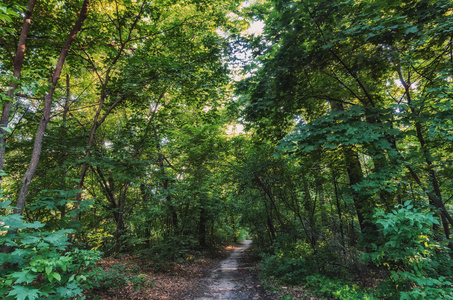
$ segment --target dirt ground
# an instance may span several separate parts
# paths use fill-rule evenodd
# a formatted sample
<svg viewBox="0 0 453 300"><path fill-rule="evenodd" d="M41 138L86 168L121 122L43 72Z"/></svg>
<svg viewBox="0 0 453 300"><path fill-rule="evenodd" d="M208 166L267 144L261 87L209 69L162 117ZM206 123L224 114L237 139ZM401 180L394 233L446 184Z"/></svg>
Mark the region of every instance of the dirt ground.
<svg viewBox="0 0 453 300"><path fill-rule="evenodd" d="M279 300L278 296L265 290L263 286L260 282L257 277L256 271L251 263L247 258L248 251L251 245L251 241L247 240L242 244L232 248L228 258L223 260L211 270L209 275L202 279L195 289L191 291L191 294L186 293L182 299L207 300L215 299L236 300L251 300L255 299L272 300Z"/></svg>
<svg viewBox="0 0 453 300"><path fill-rule="evenodd" d="M102 262L103 268L107 270L114 264L125 264L125 270L131 270L126 276L140 276L146 279L146 284L137 291L131 284L114 289L106 289L97 291L86 299L115 300L137 300L141 299L150 300L172 299L177 300L210 300L214 299L235 300L252 300L256 299L269 300L276 300L281 299L285 296L290 296L294 299L320 299L308 295L304 288L284 287L275 288L271 282L263 286L258 277L258 261L252 257L250 247L251 241L246 241L241 246L229 247L210 258L199 259L186 264L172 264L166 272L156 272L152 265L137 257L123 257L119 259L109 259Z"/></svg>

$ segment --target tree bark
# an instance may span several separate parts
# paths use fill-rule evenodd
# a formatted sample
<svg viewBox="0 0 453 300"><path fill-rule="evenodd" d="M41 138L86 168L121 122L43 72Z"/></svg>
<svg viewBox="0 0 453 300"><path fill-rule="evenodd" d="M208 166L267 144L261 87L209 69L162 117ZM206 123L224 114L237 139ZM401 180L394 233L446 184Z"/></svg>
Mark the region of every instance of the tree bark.
<svg viewBox="0 0 453 300"><path fill-rule="evenodd" d="M23 177L17 200L16 206L13 213L16 214L22 215L24 210L31 181L36 171L39 162L45 130L49 121L53 95L55 91L57 83L62 71L69 49L77 34L80 30L87 16L88 8L90 0L84 0L79 16L79 17L67 38L65 43L61 51L54 73L50 81L50 89L45 98L43 114L35 136L34 146L32 152L32 156L28 168ZM11 251L11 247L3 245L2 250L3 253L7 253ZM14 234L18 230L8 231L8 234Z"/></svg>
<svg viewBox="0 0 453 300"><path fill-rule="evenodd" d="M199 243L200 247L204 248L207 246L206 239L206 227L208 219L207 213L206 209L202 206L200 209L199 224L198 229L199 239ZM204 203L203 199L201 199L201 205L205 204Z"/></svg>
<svg viewBox="0 0 453 300"><path fill-rule="evenodd" d="M351 148L345 148L344 153L346 166L354 204L359 222L360 228L366 242L370 242L374 241L377 233L377 229L376 225L372 223L370 219L371 219L374 207L369 199L371 195L366 195L361 192L357 191L353 188L363 180L363 175L359 158L355 149Z"/></svg>
<svg viewBox="0 0 453 300"><path fill-rule="evenodd" d="M67 55L71 45L82 26L87 16L88 8L90 0L84 0L78 19L66 40L61 52L53 75L50 82L50 89L45 98L43 114L35 136L34 146L33 148L32 155L29 166L23 177L20 190L18 196L16 207L13 213L22 214L25 207L26 198L28 194L30 184L36 170L40 158L44 134L48 123L50 119L50 115L53 95L55 91L57 83L60 77L65 61Z"/></svg>
<svg viewBox="0 0 453 300"><path fill-rule="evenodd" d="M332 176L334 188L335 197L337 210L339 222L339 228L341 239L341 244L345 246L345 242L344 235L342 211L341 206L339 200L339 194L338 187L336 179L336 173L334 170L332 173Z"/></svg>
<svg viewBox="0 0 453 300"><path fill-rule="evenodd" d="M136 16L133 23L129 29L129 33L127 37L124 41L120 38L121 43L117 53L110 65L106 70L104 80L102 80L101 75L95 70L101 84L101 93L97 110L94 118L88 141L87 148L85 152L85 160L91 156L91 149L95 141L95 135L97 130L102 124L117 105L125 99L126 95L122 96L113 103L107 110L101 118L101 114L107 97L106 90L110 80L110 73L112 72L113 68L118 62L123 54L129 42L131 42L132 37L132 33L136 26L142 15L144 6L147 1L143 1L140 11ZM78 190L82 190L86 174L90 166L86 161L82 166L77 187ZM78 209L79 205L82 200L82 194L77 192L76 198L75 209ZM76 213L72 220L76 221L78 217ZM118 32L121 34L121 25Z"/></svg>
<svg viewBox="0 0 453 300"><path fill-rule="evenodd" d="M70 78L68 73L66 76L66 96L65 103L62 120L63 120L62 129L62 136L61 141L64 147L62 152L61 159L63 161L65 161L67 154L66 143L67 145L67 115L69 111L70 91ZM66 190L67 186L66 185L66 178L67 172L65 168L62 172L61 188L62 190ZM66 213L66 203L65 203L60 207L61 219L63 222Z"/></svg>
<svg viewBox="0 0 453 300"><path fill-rule="evenodd" d="M352 147L344 147L343 150L344 159L349 179L349 185L351 189L352 196L358 219L363 238L366 244L374 242L377 236L377 227L371 220L374 208L375 207L371 200L371 195L366 195L362 192L358 192L353 188L358 184L362 182L363 178L363 174L360 161L356 150ZM331 103L333 110L344 110L344 109L341 103Z"/></svg>
<svg viewBox="0 0 453 300"><path fill-rule="evenodd" d="M116 229L116 235L115 252L118 253L121 251L122 245L123 236L125 232L124 217L124 211L126 199L126 195L130 184L131 183L126 183L122 192L120 196L119 201L117 208L118 209L114 211L114 215L117 228Z"/></svg>
<svg viewBox="0 0 453 300"><path fill-rule="evenodd" d="M28 32L30 26L32 13L37 0L30 0L28 5L20 35L15 57L13 64L14 67L13 72L13 77L19 80L23 63L26 45L26 41ZM18 83L13 81L10 85L10 89L7 91L7 96L12 100L4 103L2 113L0 120L0 170L3 170L5 157L6 147L6 136L7 132L2 128L6 128L8 125L14 96ZM0 178L0 189L1 187L1 176Z"/></svg>
<svg viewBox="0 0 453 300"><path fill-rule="evenodd" d="M171 200L171 196L169 192L169 181L166 175L164 161L164 159L158 136L157 130L155 130L155 137L157 145L158 155L158 162L162 177L163 184L162 188L167 194L165 198L166 198L166 203L168 207L171 217L172 222L173 232L177 232L178 228L178 216L175 207L172 205Z"/></svg>
<svg viewBox="0 0 453 300"><path fill-rule="evenodd" d="M416 135L421 147L421 151L427 167L429 181L434 191L434 195L432 192L427 192L430 204L436 207L441 211L441 215L440 215L446 239L450 239L450 229L449 222L453 227L453 220L446 208L443 202L439 184L436 173L433 166L430 152L426 145L426 142L423 135L422 124L416 120L415 123ZM400 81L404 88L408 103L412 114L418 118L419 114L411 104L412 104L410 89L411 84L410 81L410 72L408 72L407 80L405 80L401 69L399 68L397 71ZM416 179L417 183L421 186L421 181L414 176L415 172L410 168L409 170L414 179ZM449 247L453 250L453 243L449 242Z"/></svg>

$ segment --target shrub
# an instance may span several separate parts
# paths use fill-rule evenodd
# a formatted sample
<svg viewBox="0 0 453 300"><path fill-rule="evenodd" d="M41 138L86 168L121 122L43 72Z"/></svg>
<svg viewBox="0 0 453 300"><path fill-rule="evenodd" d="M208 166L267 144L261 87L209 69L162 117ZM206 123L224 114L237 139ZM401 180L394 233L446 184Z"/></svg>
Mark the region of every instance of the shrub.
<svg viewBox="0 0 453 300"><path fill-rule="evenodd" d="M283 283L295 284L307 275L313 267L313 265L306 258L312 255L313 251L309 245L304 240L299 240L295 243L292 242L286 243L283 238L275 250L275 254L262 254L261 268L264 276L275 278L279 278Z"/></svg>
<svg viewBox="0 0 453 300"><path fill-rule="evenodd" d="M132 270L127 270L125 266L121 264L117 265L113 265L109 270L105 270L101 268L97 267L92 270L88 272L86 277L89 278L89 282L84 285L84 287L93 291L98 290L109 290L117 288L122 286L126 286L128 282L137 290L147 284L147 279L145 274L132 275L130 276L125 274Z"/></svg>
<svg viewBox="0 0 453 300"><path fill-rule="evenodd" d="M10 246L14 249L11 253L0 253L0 295L5 299L67 299L81 295L88 279L85 275L101 257L101 252L75 249L68 251L70 244L67 239L67 234L73 231L64 229L53 232L40 231L45 225L39 222L25 223L21 215L12 214L1 217L0 228L3 234L0 238L0 244ZM0 203L0 209L12 209L8 206L10 201Z"/></svg>
<svg viewBox="0 0 453 300"><path fill-rule="evenodd" d="M320 296L331 297L335 299L346 300L366 300L377 299L371 295L364 292L362 288L355 284L350 283L340 279L334 279L318 274L314 275L310 275L305 278L305 286L310 288L313 293Z"/></svg>
<svg viewBox="0 0 453 300"><path fill-rule="evenodd" d="M365 255L365 259L372 262L378 266L385 266L392 275L384 281L376 292L381 297L388 299L453 299L453 290L451 286L451 263L447 256L449 251L444 242L439 242L434 239L431 230L434 225L440 224L431 212L423 212L414 208L410 201L406 201L403 205L398 205L390 214L378 209L374 216L384 241L379 246L373 245L376 251ZM442 263L445 268L438 268Z"/></svg>
<svg viewBox="0 0 453 300"><path fill-rule="evenodd" d="M169 237L165 240L162 241L151 248L141 251L141 254L146 257L154 263L154 271L166 271L170 268L173 263L177 263L181 264L186 263L189 258L194 256L192 254L201 254L193 249L195 249L199 246L197 240L190 236L177 236L175 237Z"/></svg>
<svg viewBox="0 0 453 300"><path fill-rule="evenodd" d="M296 284L304 280L304 278L310 274L320 273L326 275L332 275L336 277L344 277L350 269L352 264L349 259L354 253L345 248L341 248L333 237L325 237L325 239L319 241L314 249L312 246L305 241L300 239L296 241L280 239L275 247L273 255L263 254L261 267L265 276L272 276L277 278L284 283Z"/></svg>

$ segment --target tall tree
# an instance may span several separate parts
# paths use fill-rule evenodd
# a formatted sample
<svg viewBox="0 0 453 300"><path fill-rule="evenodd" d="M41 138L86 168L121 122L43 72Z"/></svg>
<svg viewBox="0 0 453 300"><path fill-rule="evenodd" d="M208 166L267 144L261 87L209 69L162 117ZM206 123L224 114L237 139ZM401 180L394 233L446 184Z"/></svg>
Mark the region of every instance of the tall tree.
<svg viewBox="0 0 453 300"><path fill-rule="evenodd" d="M262 132L273 134L279 141L292 127L294 131L283 140L282 148L301 154L319 150L327 153L338 148L346 149L344 155L352 196L363 201L354 201L362 231L369 227L366 223L372 215L374 204L391 207L402 195L397 192L407 174L426 194L426 198L441 211L445 235L449 237L450 216L448 211L439 199L441 192L434 173L425 172L417 166L424 164L429 168L433 158L428 159L424 129L418 125L419 114L425 111L427 118L437 119L437 113L450 114L437 105L447 97L445 91L450 90L450 85L444 78L450 58L449 51L451 44L444 26L439 21L450 23L451 4L445 1L427 4L423 1L398 1L391 4L375 1L370 2L314 1L270 1L254 11L262 13L256 16L266 21L264 38L261 44L254 42L262 54L259 58L262 66L255 75L246 80L244 87L249 90L243 102L247 105L245 115L252 124L257 124ZM415 138L422 148L410 150L422 155L421 161L401 147ZM365 175L363 170L366 163L360 155L370 159L372 173ZM425 109L428 102L438 108L429 112ZM382 17L379 10L386 5L391 6ZM423 11L429 18L412 12L416 10ZM427 187L421 178L427 178L431 184ZM426 37L435 34L436 38L427 42ZM406 70L407 75L402 75L401 70ZM414 97L420 100L415 105Z"/></svg>
<svg viewBox="0 0 453 300"><path fill-rule="evenodd" d="M67 56L71 46L76 36L80 31L88 13L88 7L91 0L84 0L78 17L61 50L61 52L56 65L55 70L50 81L50 86L45 98L43 113L41 120L36 133L32 155L29 166L23 177L21 187L17 199L15 213L22 214L24 209L29 187L32 179L37 168L41 152L44 135L47 125L50 119L50 115L53 96Z"/></svg>
<svg viewBox="0 0 453 300"><path fill-rule="evenodd" d="M31 19L36 0L30 0L27 7L25 14L24 20L18 42L13 64L13 76L14 80L11 82L10 87L7 93L7 101L3 103L2 113L0 121L0 170L3 170L6 148L6 137L7 133L5 129L8 125L9 122L12 104L14 102L15 92L18 86L18 82L20 79L20 75L22 68L25 54L26 42L28 34L28 31L30 27Z"/></svg>

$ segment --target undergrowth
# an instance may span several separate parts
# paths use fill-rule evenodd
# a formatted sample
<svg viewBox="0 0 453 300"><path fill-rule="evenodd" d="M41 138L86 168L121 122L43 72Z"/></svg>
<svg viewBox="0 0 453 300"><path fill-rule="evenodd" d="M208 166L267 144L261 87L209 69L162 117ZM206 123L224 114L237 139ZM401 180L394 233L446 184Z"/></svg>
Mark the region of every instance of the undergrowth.
<svg viewBox="0 0 453 300"><path fill-rule="evenodd" d="M261 271L261 277L275 280L283 285L303 286L315 295L337 299L453 299L452 279L453 275L449 249L446 241L442 241L438 236L432 236L430 228L440 224L432 213L414 207L409 200L402 205L398 205L389 214L379 209L374 215L374 220L379 230L379 239L370 247L374 250L367 253L360 252L355 248L348 249L339 246L333 237L328 235L314 247L303 240L293 241L284 237L280 238L275 244L273 253L262 254ZM365 277L375 282L373 286L362 284ZM374 269L376 273L369 272Z"/></svg>

